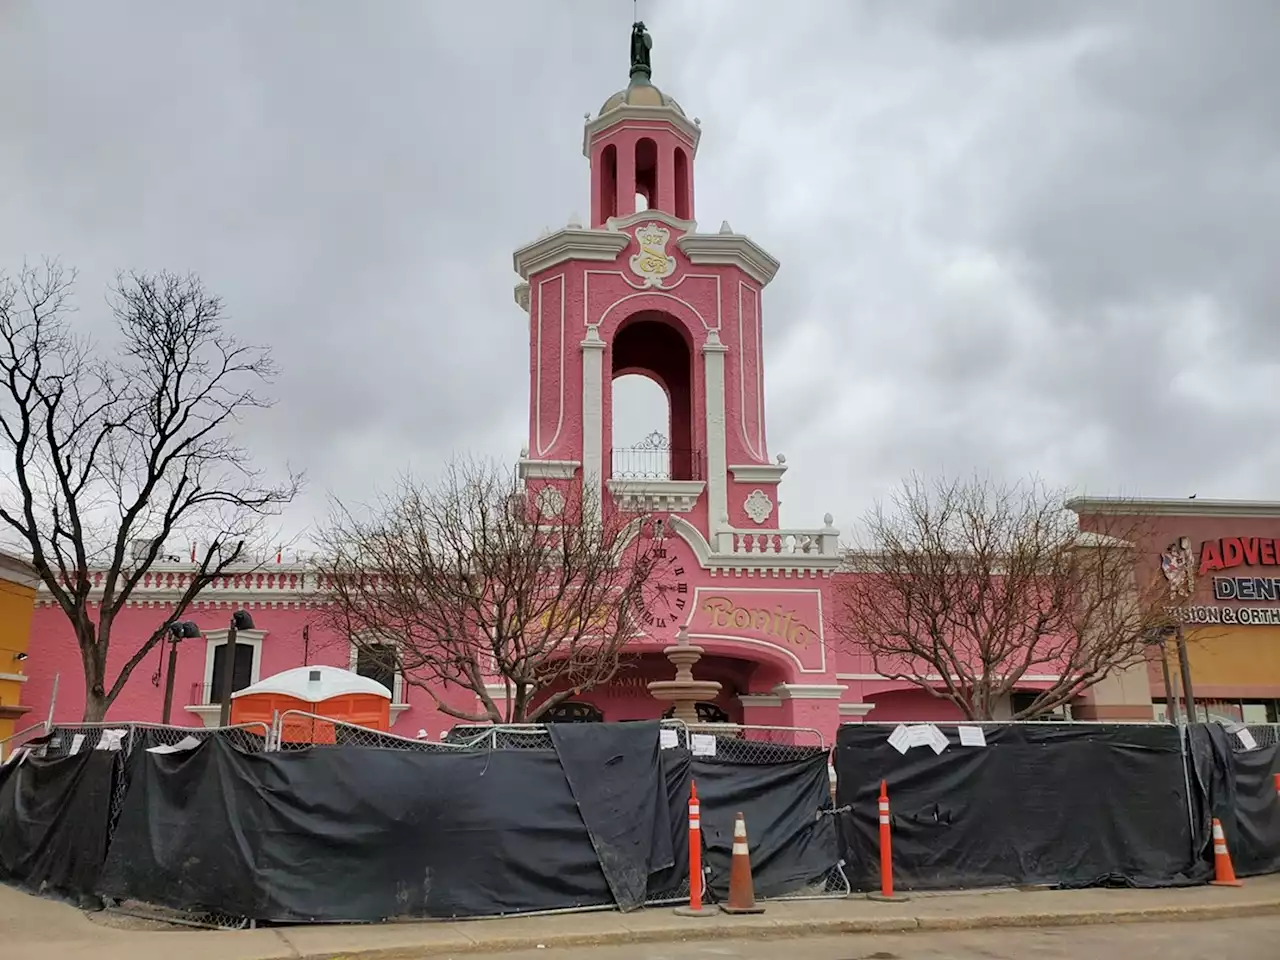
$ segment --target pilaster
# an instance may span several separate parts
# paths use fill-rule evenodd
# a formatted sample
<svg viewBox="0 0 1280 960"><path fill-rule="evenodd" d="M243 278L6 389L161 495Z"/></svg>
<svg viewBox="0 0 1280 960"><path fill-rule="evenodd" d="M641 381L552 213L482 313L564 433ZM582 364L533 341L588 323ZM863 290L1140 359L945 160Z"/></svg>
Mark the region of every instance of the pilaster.
<svg viewBox="0 0 1280 960"><path fill-rule="evenodd" d="M601 338L597 326L589 326L585 338L580 344L582 355L582 407L583 425L582 444L583 496L597 511L603 502L602 478L603 470L603 355L606 344Z"/></svg>
<svg viewBox="0 0 1280 960"><path fill-rule="evenodd" d="M721 342L717 330L709 330L702 351L704 357L705 423L707 455L708 525L708 541L715 545L717 534L726 526L728 517L727 476L725 378L725 358L728 348Z"/></svg>

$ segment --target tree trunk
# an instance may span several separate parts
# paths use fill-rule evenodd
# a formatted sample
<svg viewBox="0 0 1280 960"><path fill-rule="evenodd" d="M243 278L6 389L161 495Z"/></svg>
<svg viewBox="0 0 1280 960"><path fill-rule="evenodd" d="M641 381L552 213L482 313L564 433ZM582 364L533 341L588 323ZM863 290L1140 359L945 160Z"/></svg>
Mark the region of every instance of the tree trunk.
<svg viewBox="0 0 1280 960"><path fill-rule="evenodd" d="M105 714L110 704L100 690L96 691L91 686L86 694L82 721L86 723L95 723L102 722L105 718Z"/></svg>
<svg viewBox="0 0 1280 960"><path fill-rule="evenodd" d="M98 723L105 720L105 713L110 705L105 688L105 657L100 657L96 644L88 650L82 649L82 661L84 669L85 691L85 704L81 720L86 723Z"/></svg>

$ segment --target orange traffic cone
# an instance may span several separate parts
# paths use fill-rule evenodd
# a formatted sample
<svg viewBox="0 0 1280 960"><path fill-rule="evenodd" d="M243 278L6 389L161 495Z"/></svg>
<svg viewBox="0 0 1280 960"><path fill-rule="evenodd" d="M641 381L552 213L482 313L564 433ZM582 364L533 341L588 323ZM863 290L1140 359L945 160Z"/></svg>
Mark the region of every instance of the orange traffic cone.
<svg viewBox="0 0 1280 960"><path fill-rule="evenodd" d="M759 914L764 912L764 907L757 905L755 901L744 815L740 811L736 816L732 852L728 901L721 909L727 914Z"/></svg>
<svg viewBox="0 0 1280 960"><path fill-rule="evenodd" d="M1235 876L1223 829L1219 820L1215 817L1212 821L1212 831L1214 854L1215 878L1211 883L1215 885L1234 886L1238 887L1243 885Z"/></svg>

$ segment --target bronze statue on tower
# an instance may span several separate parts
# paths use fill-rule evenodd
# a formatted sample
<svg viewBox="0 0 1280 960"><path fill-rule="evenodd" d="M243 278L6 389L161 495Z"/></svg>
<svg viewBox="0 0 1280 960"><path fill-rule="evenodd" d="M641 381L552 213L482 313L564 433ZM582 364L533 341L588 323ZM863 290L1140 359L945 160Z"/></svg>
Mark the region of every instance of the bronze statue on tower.
<svg viewBox="0 0 1280 960"><path fill-rule="evenodd" d="M651 68L650 51L652 47L652 37L647 31L642 21L638 21L633 24L630 46L630 75L633 83L648 82L651 77Z"/></svg>

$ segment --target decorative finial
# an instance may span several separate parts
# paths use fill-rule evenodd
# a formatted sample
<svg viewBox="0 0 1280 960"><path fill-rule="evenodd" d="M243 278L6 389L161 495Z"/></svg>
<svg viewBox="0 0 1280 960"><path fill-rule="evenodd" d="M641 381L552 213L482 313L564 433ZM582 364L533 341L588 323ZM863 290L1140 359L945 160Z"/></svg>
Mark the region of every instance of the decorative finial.
<svg viewBox="0 0 1280 960"><path fill-rule="evenodd" d="M636 21L633 25L630 44L630 78L632 84L648 84L652 74L651 66L650 51L652 47L652 39L642 21Z"/></svg>
<svg viewBox="0 0 1280 960"><path fill-rule="evenodd" d="M832 528L834 519L832 514L826 513L824 516L824 524L826 528Z"/></svg>
<svg viewBox="0 0 1280 960"><path fill-rule="evenodd" d="M719 230L720 235L731 235L733 231L728 221L727 220L723 220Z"/></svg>
<svg viewBox="0 0 1280 960"><path fill-rule="evenodd" d="M786 456L782 454L778 454L776 458L776 462L780 465L785 465L787 462Z"/></svg>

